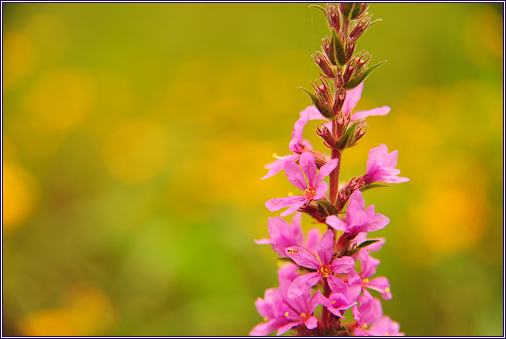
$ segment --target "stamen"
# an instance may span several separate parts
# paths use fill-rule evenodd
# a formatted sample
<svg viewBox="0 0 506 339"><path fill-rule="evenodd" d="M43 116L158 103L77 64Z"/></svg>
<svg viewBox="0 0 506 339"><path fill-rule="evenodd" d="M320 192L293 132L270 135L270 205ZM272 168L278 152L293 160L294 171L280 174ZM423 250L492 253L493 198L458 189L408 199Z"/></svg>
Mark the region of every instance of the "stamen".
<svg viewBox="0 0 506 339"><path fill-rule="evenodd" d="M390 291L391 290L387 287L386 289L385 287L385 292L389 293Z"/></svg>

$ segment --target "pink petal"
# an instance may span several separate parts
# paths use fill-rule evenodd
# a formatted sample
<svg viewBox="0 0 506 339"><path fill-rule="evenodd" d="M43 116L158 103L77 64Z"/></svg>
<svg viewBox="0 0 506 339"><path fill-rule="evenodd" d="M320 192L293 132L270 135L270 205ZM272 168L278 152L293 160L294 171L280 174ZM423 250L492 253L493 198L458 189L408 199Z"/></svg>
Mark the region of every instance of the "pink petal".
<svg viewBox="0 0 506 339"><path fill-rule="evenodd" d="M384 107L376 108L371 110L365 111L360 111L352 115L351 121L356 120L368 117L369 116L381 116L385 115L389 113L391 109L387 106L382 106Z"/></svg>
<svg viewBox="0 0 506 339"><path fill-rule="evenodd" d="M317 253L317 248L320 238L320 231L318 228L314 228L310 230L309 230L307 234L306 249L313 253Z"/></svg>
<svg viewBox="0 0 506 339"><path fill-rule="evenodd" d="M309 268L314 269L318 269L320 266L318 259L311 253L307 250L301 247L297 246L293 246L285 248L285 255L289 257L295 261L298 265Z"/></svg>
<svg viewBox="0 0 506 339"><path fill-rule="evenodd" d="M385 227L389 222L389 218L381 214L377 213L375 213L372 219L368 223L366 232L369 232L376 231Z"/></svg>
<svg viewBox="0 0 506 339"><path fill-rule="evenodd" d="M315 106L310 106L308 107L300 113L301 118L302 117L306 117L309 120L329 120L323 116Z"/></svg>
<svg viewBox="0 0 506 339"><path fill-rule="evenodd" d="M309 273L298 277L293 281L288 290L287 296L290 298L295 298L300 296L306 291L316 284L320 279L320 275L317 273Z"/></svg>
<svg viewBox="0 0 506 339"><path fill-rule="evenodd" d="M340 220L337 216L333 215L326 217L326 224L327 224L336 230L347 232L348 232L348 225L344 222Z"/></svg>
<svg viewBox="0 0 506 339"><path fill-rule="evenodd" d="M294 126L294 128L291 137L292 135L292 139L289 145L289 149L293 152L302 152L303 148L300 146L303 139L303 132L304 128L308 121L308 117L301 116L297 121Z"/></svg>
<svg viewBox="0 0 506 339"><path fill-rule="evenodd" d="M279 336L285 333L292 328L301 324L303 322L299 321L297 322L291 322L279 328L279 329L276 334L278 336Z"/></svg>
<svg viewBox="0 0 506 339"><path fill-rule="evenodd" d="M387 277L376 277L368 282L365 286L366 287L372 289L381 293L383 298L383 299L388 300L392 299L392 295L390 291L390 284Z"/></svg>
<svg viewBox="0 0 506 339"><path fill-rule="evenodd" d="M295 204L302 201L302 202L301 206L305 201L307 199L303 196L290 196L292 197L276 198L272 199L266 202L265 205L270 211L276 211L282 208L294 205Z"/></svg>
<svg viewBox="0 0 506 339"><path fill-rule="evenodd" d="M259 324L253 328L249 334L251 336L266 336L273 332L275 330L279 328L281 323L278 319L272 319L268 321L269 322Z"/></svg>
<svg viewBox="0 0 506 339"><path fill-rule="evenodd" d="M328 190L328 185L326 181L323 181L317 186L316 191L313 200L321 200L326 194Z"/></svg>
<svg viewBox="0 0 506 339"><path fill-rule="evenodd" d="M346 212L346 217L348 225L352 225L351 221L358 212L363 211L364 211L365 207L365 201L363 197L361 192L358 190L351 195Z"/></svg>
<svg viewBox="0 0 506 339"><path fill-rule="evenodd" d="M257 244L262 244L260 245L267 244L271 244L271 240L268 238L264 238L262 239L256 240L255 238L254 242Z"/></svg>
<svg viewBox="0 0 506 339"><path fill-rule="evenodd" d="M286 175L290 183L291 183L295 186L303 191L308 188L307 187L306 180L303 172L296 163L292 161L293 162L286 162L284 166ZM300 163L302 160L302 154L301 157L299 161ZM309 153L305 152L307 153L303 153L303 155Z"/></svg>
<svg viewBox="0 0 506 339"><path fill-rule="evenodd" d="M307 178L307 182L309 183L309 187L315 187L315 182L317 174L317 167L315 163L315 159L313 155L309 152L305 152L300 155L299 163L300 167L306 176Z"/></svg>
<svg viewBox="0 0 506 339"><path fill-rule="evenodd" d="M358 257L360 260L361 272L360 276L364 279L369 278L374 275L377 267L380 263L380 260L372 257L365 251L360 251Z"/></svg>
<svg viewBox="0 0 506 339"><path fill-rule="evenodd" d="M332 292L336 293L347 294L349 295L348 287L349 286L345 283L339 278L333 275L331 275L327 277L327 282Z"/></svg>
<svg viewBox="0 0 506 339"><path fill-rule="evenodd" d="M280 171L284 169L284 166L286 162L290 162L298 160L299 156L300 155L288 155L283 157L282 157L269 164L264 167L267 169L269 169L269 171L266 176L265 176L261 178L262 180L270 177L280 172Z"/></svg>
<svg viewBox="0 0 506 339"><path fill-rule="evenodd" d="M310 330L315 329L317 326L317 319L313 316L311 316L305 323L306 327Z"/></svg>
<svg viewBox="0 0 506 339"><path fill-rule="evenodd" d="M331 159L329 162L321 167L317 177L316 178L316 185L317 185L336 168L338 163L338 159Z"/></svg>
<svg viewBox="0 0 506 339"><path fill-rule="evenodd" d="M392 168L397 166L398 152L397 150L386 155L383 160L382 165L382 166L387 167L392 167ZM386 144L385 147L387 147Z"/></svg>
<svg viewBox="0 0 506 339"><path fill-rule="evenodd" d="M345 101L343 105L343 112L344 116L347 116L355 107L359 101L360 100L364 84L365 83L361 83L361 84L351 90L347 91Z"/></svg>
<svg viewBox="0 0 506 339"><path fill-rule="evenodd" d="M295 212L303 205L308 201L304 196L303 198L305 199L295 203L289 208L280 214L282 217L287 216Z"/></svg>
<svg viewBox="0 0 506 339"><path fill-rule="evenodd" d="M333 250L334 246L334 234L332 230L328 230L328 231L324 233L318 245L317 251L321 262L324 265L329 265L331 260Z"/></svg>
<svg viewBox="0 0 506 339"><path fill-rule="evenodd" d="M346 256L346 257L337 258L332 262L331 267L333 272L336 273L347 273L351 271L355 266L355 261L350 257Z"/></svg>

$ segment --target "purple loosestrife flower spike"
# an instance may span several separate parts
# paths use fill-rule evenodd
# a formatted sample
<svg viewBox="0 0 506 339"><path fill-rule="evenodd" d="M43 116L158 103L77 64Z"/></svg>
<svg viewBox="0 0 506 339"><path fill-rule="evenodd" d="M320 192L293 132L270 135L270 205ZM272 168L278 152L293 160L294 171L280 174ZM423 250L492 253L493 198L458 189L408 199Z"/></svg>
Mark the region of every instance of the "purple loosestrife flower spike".
<svg viewBox="0 0 506 339"><path fill-rule="evenodd" d="M271 211L276 211L285 207L290 207L284 212L280 216L286 216L298 210L301 206L314 200L319 200L325 197L328 187L327 183L323 181L324 177L328 176L337 165L337 159L333 159L321 168L318 174L314 156L310 152L305 152L300 157L299 163L300 167L294 162L289 162L285 163L285 172L289 181L298 188L304 191L304 195L293 196L282 198L271 199L265 203L266 207Z"/></svg>
<svg viewBox="0 0 506 339"><path fill-rule="evenodd" d="M394 151L388 154L388 149L386 145L383 144L370 150L367 163L367 167L365 177L367 183L375 182L396 183L400 183L409 181L409 179L404 177L398 177L398 175L401 171L395 168L397 164L398 151Z"/></svg>
<svg viewBox="0 0 506 339"><path fill-rule="evenodd" d="M383 228L391 221L385 216L374 212L374 205L370 205L364 212L365 204L361 191L356 191L350 196L348 207L346 213L346 222L344 222L335 215L327 216L326 223L333 228L353 235L375 231Z"/></svg>
<svg viewBox="0 0 506 339"><path fill-rule="evenodd" d="M332 230L328 230L323 236L318 245L318 258L304 248L296 246L289 247L285 249L286 255L292 259L300 266L315 270L316 272L308 273L298 277L293 281L288 290L288 297L293 298L298 296L310 290L310 287L314 286L321 278L326 278L331 290L337 293L344 293L348 294L347 285L339 278L333 275L333 273L348 273L354 269L355 263L351 257L347 257L337 258L331 261L334 244L334 235Z"/></svg>

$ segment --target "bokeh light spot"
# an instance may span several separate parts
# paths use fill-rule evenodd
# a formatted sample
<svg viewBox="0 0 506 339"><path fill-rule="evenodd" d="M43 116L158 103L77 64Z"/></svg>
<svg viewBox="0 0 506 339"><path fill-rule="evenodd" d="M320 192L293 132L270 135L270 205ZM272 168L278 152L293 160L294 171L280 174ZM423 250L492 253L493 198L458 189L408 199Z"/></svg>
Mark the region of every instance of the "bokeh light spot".
<svg viewBox="0 0 506 339"><path fill-rule="evenodd" d="M103 159L110 173L118 180L128 183L142 183L151 179L162 171L168 157L168 136L162 127L150 121L132 120L121 124L111 131L107 137L103 149Z"/></svg>
<svg viewBox="0 0 506 339"><path fill-rule="evenodd" d="M55 70L44 74L37 80L27 95L24 104L25 109L32 119L32 124L42 130L59 131L66 130L73 127L82 121L93 103L94 89L90 78L85 72L66 70Z"/></svg>
<svg viewBox="0 0 506 339"><path fill-rule="evenodd" d="M34 196L31 187L33 187L33 180L30 174L15 164L10 162L4 162L3 167L3 230L5 231L13 228L25 221L32 211L34 200Z"/></svg>

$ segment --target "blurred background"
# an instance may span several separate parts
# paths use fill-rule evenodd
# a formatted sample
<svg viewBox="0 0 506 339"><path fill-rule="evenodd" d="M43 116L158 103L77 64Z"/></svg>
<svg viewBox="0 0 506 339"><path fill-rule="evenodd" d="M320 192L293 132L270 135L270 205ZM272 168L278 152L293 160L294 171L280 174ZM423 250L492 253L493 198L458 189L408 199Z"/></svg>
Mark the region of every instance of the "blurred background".
<svg viewBox="0 0 506 339"><path fill-rule="evenodd" d="M322 13L306 4L74 3L67 4L3 3L3 335L115 335L158 336L245 335L262 320L253 303L268 288L277 286L276 255L269 247L256 245L252 240L267 237L267 219L280 214L267 211L263 202L294 190L282 173L263 181L264 165L273 161L272 154L286 155L294 122L311 101L297 86L308 88L319 72L311 57L328 31ZM369 149L385 142L390 151L399 150L399 169L411 182L364 192L366 202L391 219L389 226L373 235L387 237L387 244L375 256L383 261L376 273L390 278L394 299L383 302L384 312L400 324L406 335L503 336L503 4L454 3L382 4L371 4L369 12L384 20L364 35L357 47L373 54L372 63L389 60L367 80L358 111L388 105L393 109L388 116L369 118L369 132L357 146L343 153L342 180L364 174ZM322 153L326 150L313 132L316 122L306 128L305 135ZM304 230L312 227L310 218L303 218Z"/></svg>

